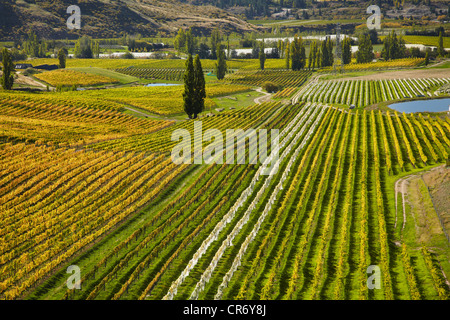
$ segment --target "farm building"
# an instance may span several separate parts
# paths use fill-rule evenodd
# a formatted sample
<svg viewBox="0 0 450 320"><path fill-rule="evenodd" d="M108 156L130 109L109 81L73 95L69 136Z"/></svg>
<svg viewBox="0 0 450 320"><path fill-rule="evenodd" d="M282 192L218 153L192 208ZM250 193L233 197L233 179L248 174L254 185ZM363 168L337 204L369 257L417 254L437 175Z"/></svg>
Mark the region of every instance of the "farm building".
<svg viewBox="0 0 450 320"><path fill-rule="evenodd" d="M34 67L31 65L33 64L27 64L21 63L23 64L17 64L15 65L15 69L25 69Z"/></svg>

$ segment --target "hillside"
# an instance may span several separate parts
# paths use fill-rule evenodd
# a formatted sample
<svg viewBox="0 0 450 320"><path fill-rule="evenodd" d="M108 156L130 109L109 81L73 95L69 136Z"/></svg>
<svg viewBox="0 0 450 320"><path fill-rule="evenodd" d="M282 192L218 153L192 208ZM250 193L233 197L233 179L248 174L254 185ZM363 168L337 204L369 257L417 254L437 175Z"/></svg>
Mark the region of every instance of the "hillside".
<svg viewBox="0 0 450 320"><path fill-rule="evenodd" d="M214 6L197 6L180 2L176 0L166 0L162 1L150 0L81 0L77 1L67 0L54 0L50 1L32 0L14 0L0 3L0 40L11 40L26 35L27 31L31 28L42 37L51 38L76 38L80 35L88 35L99 38L116 37L126 32L130 34L139 33L144 36L154 36L159 33L163 35L175 32L181 27L196 26L196 33L209 34L212 29L217 27L226 32L242 32L254 30L254 26ZM69 16L66 12L67 7L74 4L80 7L82 16L81 23L81 30L67 30L66 23Z"/></svg>

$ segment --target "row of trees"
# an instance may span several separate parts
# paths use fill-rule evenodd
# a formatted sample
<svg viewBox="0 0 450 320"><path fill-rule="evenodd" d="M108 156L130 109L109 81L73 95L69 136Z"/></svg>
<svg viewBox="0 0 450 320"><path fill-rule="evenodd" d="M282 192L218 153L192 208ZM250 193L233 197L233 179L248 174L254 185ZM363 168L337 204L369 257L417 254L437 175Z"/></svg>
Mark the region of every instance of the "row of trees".
<svg viewBox="0 0 450 320"><path fill-rule="evenodd" d="M185 31L181 28L180 28L176 37L174 41L174 47L177 51L193 55L198 54L201 59L217 59L218 55L218 45L222 40L220 32L217 28L212 31L209 41L209 45L204 42L199 43L199 39L193 35L192 27ZM229 42L227 39L227 47L229 53Z"/></svg>
<svg viewBox="0 0 450 320"><path fill-rule="evenodd" d="M403 58L406 56L406 49L405 42L401 36L397 37L395 31L392 31L383 41L383 48L381 54L382 58L386 60L398 59Z"/></svg>
<svg viewBox="0 0 450 320"><path fill-rule="evenodd" d="M74 52L74 56L77 58L98 58L100 53L100 50L98 41L92 41L90 37L84 36L80 38L79 38L77 42L75 44Z"/></svg>

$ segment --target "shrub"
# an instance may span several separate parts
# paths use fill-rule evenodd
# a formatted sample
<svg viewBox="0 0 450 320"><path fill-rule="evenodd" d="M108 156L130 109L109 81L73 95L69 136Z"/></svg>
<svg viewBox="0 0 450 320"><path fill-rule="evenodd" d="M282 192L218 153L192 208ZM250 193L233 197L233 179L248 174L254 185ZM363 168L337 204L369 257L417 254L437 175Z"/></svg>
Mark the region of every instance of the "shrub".
<svg viewBox="0 0 450 320"><path fill-rule="evenodd" d="M127 52L121 56L121 58L126 59L134 59L134 56L131 54L133 53Z"/></svg>
<svg viewBox="0 0 450 320"><path fill-rule="evenodd" d="M27 68L23 73L23 75L27 76L35 74L40 73L40 71L36 69L32 68Z"/></svg>
<svg viewBox="0 0 450 320"><path fill-rule="evenodd" d="M272 82L265 82L262 87L263 87L264 91L265 90L269 93L274 93L278 91L279 89L278 85Z"/></svg>

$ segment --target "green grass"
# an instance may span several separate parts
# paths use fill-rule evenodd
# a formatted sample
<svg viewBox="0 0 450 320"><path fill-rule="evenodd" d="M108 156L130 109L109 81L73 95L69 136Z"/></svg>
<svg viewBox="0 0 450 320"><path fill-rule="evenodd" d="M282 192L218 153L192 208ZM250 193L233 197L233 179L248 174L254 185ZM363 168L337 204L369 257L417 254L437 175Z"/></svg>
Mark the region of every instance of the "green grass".
<svg viewBox="0 0 450 320"><path fill-rule="evenodd" d="M442 64L440 64L436 66L432 66L429 68L443 69L450 68L450 61L447 61Z"/></svg>
<svg viewBox="0 0 450 320"><path fill-rule="evenodd" d="M438 36L422 36L410 35L406 35L402 37L407 43L416 44L421 44L429 46L438 46L439 38ZM444 48L450 48L450 37L443 37L443 42Z"/></svg>
<svg viewBox="0 0 450 320"><path fill-rule="evenodd" d="M252 91L251 92L247 92L221 97L213 98L213 101L217 104L217 108L223 108L228 109L232 107L238 109L247 107L255 104L254 101L255 98L262 96L260 92ZM216 108L212 108L211 113L219 113L214 110Z"/></svg>

